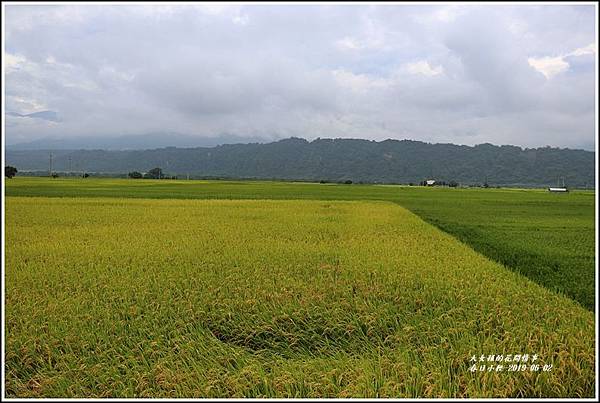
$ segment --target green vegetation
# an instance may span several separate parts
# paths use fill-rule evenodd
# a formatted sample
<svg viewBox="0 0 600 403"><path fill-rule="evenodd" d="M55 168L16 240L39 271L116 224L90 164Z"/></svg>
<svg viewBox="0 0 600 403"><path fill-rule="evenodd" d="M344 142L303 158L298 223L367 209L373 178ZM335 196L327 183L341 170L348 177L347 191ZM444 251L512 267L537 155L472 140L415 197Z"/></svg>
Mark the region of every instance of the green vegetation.
<svg viewBox="0 0 600 403"><path fill-rule="evenodd" d="M155 167L157 168L150 169L143 177L143 178L148 179L160 179L165 176L161 168L159 167Z"/></svg>
<svg viewBox="0 0 600 403"><path fill-rule="evenodd" d="M18 172L17 168L10 166L5 166L5 177L9 178L13 178L16 174Z"/></svg>
<svg viewBox="0 0 600 403"><path fill-rule="evenodd" d="M395 202L409 209L424 219L456 237L476 250L554 291L566 294L590 310L594 309L594 258L594 191L574 191L568 194L551 194L542 190L425 188L421 187L270 182L222 181L143 181L108 179L83 180L16 177L6 185L6 196L101 197L199 199L284 199L351 200L382 200Z"/></svg>
<svg viewBox="0 0 600 403"><path fill-rule="evenodd" d="M133 171L128 173L128 177L132 179L141 179L143 178L143 174L139 172L135 171Z"/></svg>
<svg viewBox="0 0 600 403"><path fill-rule="evenodd" d="M594 193L586 192L556 195L543 191L518 191L484 190L468 192L460 190L445 192L436 197L416 197L400 199L400 203L431 223L454 236L484 255L552 290L566 294L590 310L595 309L595 246Z"/></svg>
<svg viewBox="0 0 600 403"><path fill-rule="evenodd" d="M155 167L163 167L167 176L199 175L214 178L244 178L302 180L341 182L345 181L379 183L418 183L426 179L465 184L478 184L524 186L545 186L556 184L558 178L563 177L569 187L594 187L595 165L594 152L546 147L533 149L524 149L514 146L498 146L483 144L472 147L449 144L435 144L406 140L387 140L379 142L359 139L317 139L311 142L298 138L290 138L267 144L229 144L215 147L183 148L171 147L147 150L108 151L104 150L54 150L56 171L69 170L121 174L136 170L147 171ZM7 149L6 161L24 171L48 171L48 150L15 150Z"/></svg>
<svg viewBox="0 0 600 403"><path fill-rule="evenodd" d="M441 211L429 206L431 214L452 214L450 190L417 190L395 187L254 183L243 184L169 181L35 180L15 178L6 188L6 394L11 397L259 397L276 396L299 397L592 397L594 393L594 314L569 299L550 291L489 260L396 204L375 201L225 200L143 200L130 197L260 197L296 198L300 196L343 199L355 195L377 198L384 194L428 209L425 200L440 199ZM581 193L550 199L540 192L503 192L464 191L465 208L487 204L486 193L492 200L516 198L524 210L535 199L537 210L558 202L565 210L583 210L582 221L593 198ZM470 356L538 354L538 364L552 365L551 371L469 372ZM15 197L19 192L32 196L35 192L64 197ZM497 214L488 218L501 223L491 231L507 228ZM114 197L73 198L74 194Z"/></svg>

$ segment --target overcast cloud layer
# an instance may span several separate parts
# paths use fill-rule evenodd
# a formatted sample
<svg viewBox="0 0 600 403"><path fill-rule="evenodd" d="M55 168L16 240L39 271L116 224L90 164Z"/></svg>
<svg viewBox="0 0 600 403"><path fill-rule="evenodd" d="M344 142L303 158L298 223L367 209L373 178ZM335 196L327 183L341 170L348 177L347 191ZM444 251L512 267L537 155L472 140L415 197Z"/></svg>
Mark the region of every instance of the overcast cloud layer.
<svg viewBox="0 0 600 403"><path fill-rule="evenodd" d="M31 6L9 5L5 7L5 125L7 145L41 138L174 132L210 137L225 133L270 137L351 137L381 140L391 138L474 145L486 142L534 147L547 145L574 148L595 149L595 67L597 62L594 6L410 5L202 5L192 6L127 5Z"/></svg>

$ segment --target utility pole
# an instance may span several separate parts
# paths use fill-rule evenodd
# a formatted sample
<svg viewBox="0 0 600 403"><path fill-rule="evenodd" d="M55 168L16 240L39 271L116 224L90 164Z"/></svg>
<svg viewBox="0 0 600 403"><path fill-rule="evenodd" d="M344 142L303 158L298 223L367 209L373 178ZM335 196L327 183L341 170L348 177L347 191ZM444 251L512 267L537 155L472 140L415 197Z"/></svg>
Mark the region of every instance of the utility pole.
<svg viewBox="0 0 600 403"><path fill-rule="evenodd" d="M71 156L69 156L68 161L69 161L69 165L68 169L69 173L69 177L71 174L71 163L72 161Z"/></svg>
<svg viewBox="0 0 600 403"><path fill-rule="evenodd" d="M50 153L49 160L49 176L52 177L52 169L53 157L52 153Z"/></svg>

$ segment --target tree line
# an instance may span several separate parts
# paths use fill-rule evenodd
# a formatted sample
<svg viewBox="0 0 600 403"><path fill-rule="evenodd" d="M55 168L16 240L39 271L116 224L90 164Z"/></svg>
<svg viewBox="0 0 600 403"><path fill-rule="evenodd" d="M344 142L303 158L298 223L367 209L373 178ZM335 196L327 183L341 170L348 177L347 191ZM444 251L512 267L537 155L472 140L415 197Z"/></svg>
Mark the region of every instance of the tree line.
<svg viewBox="0 0 600 403"><path fill-rule="evenodd" d="M145 173L142 173L137 171L133 171L128 173L128 177L132 179L177 179L177 175L165 175L160 167L157 167L152 169Z"/></svg>

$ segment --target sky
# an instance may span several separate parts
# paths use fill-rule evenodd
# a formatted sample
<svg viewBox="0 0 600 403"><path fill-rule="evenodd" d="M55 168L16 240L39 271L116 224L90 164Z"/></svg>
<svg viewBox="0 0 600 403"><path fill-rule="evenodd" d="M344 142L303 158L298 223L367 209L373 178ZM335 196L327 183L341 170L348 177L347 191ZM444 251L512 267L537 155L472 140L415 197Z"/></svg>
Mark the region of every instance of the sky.
<svg viewBox="0 0 600 403"><path fill-rule="evenodd" d="M4 5L5 140L8 145L46 137L61 138L130 135L161 132L210 137L225 133L274 139L295 136L311 140L317 138L411 139L429 142L473 145L483 143L595 149L596 11L594 5L404 4L206 4L139 4L101 5Z"/></svg>

